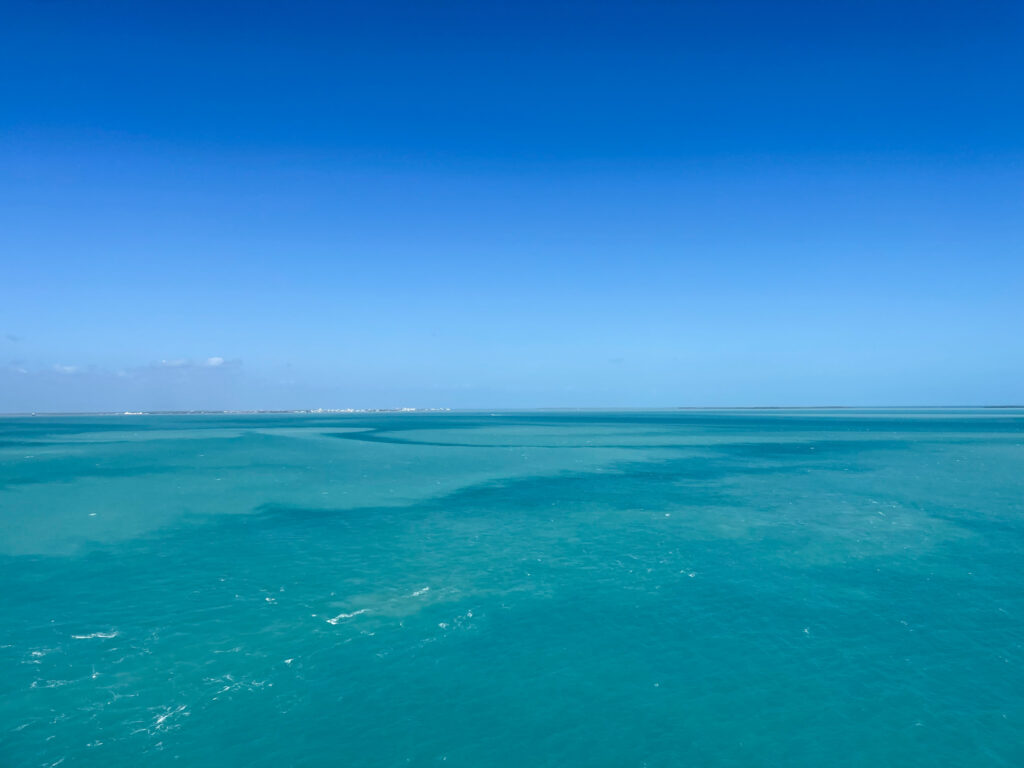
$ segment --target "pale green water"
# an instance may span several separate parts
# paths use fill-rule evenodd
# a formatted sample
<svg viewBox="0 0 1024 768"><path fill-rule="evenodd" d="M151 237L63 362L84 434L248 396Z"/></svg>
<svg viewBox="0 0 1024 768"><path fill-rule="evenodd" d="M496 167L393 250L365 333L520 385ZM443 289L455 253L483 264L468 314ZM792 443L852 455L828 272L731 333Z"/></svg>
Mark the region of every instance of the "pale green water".
<svg viewBox="0 0 1024 768"><path fill-rule="evenodd" d="M313 416L30 417L0 419L0 765L377 766L431 765L462 766L987 766L1024 764L1024 417L1019 411L470 413Z"/></svg>

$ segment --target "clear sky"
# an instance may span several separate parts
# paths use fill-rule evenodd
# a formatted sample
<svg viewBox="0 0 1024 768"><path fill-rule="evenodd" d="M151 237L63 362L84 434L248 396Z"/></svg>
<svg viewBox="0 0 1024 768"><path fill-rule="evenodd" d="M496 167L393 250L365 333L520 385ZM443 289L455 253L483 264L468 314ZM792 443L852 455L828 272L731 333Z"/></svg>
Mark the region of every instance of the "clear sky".
<svg viewBox="0 0 1024 768"><path fill-rule="evenodd" d="M0 411L436 406L462 407L885 404L995 404L1024 401L1024 8L1020 1L712 2L480 2L94 2L1 0L0 16Z"/></svg>

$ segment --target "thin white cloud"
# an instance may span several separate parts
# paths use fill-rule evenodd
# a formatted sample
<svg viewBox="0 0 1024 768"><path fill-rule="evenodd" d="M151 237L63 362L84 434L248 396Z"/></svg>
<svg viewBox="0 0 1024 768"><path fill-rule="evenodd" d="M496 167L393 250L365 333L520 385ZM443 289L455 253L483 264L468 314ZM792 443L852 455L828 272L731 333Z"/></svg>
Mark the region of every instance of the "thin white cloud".
<svg viewBox="0 0 1024 768"><path fill-rule="evenodd" d="M181 358L160 360L159 367L165 368L187 368L191 367L202 368L219 367L225 365L227 362L225 358L220 356L212 356L199 360Z"/></svg>
<svg viewBox="0 0 1024 768"><path fill-rule="evenodd" d="M78 376L94 378L110 377L124 379L183 381L182 377L203 376L221 376L231 372L237 373L241 369L242 361L238 359L230 359L219 356L197 359L165 359L141 366L110 369L100 366L90 365L86 366L60 363L40 363L32 365L23 360L15 359L0 363L0 370L9 373L67 377Z"/></svg>
<svg viewBox="0 0 1024 768"><path fill-rule="evenodd" d="M218 410L237 406L242 393L251 385L251 378L244 373L242 360L218 357L177 360L159 360L137 367L109 368L93 365L40 362L35 365L16 359L0 362L0 413L38 411L129 411L199 409Z"/></svg>

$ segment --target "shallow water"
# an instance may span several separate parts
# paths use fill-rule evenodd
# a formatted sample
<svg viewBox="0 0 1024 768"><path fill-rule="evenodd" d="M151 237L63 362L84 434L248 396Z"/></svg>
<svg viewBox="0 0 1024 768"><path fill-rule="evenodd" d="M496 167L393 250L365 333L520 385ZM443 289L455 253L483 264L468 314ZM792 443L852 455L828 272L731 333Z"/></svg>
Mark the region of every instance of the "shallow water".
<svg viewBox="0 0 1024 768"><path fill-rule="evenodd" d="M190 765L737 766L1024 765L1024 412L1009 410L954 411L713 411L25 417L0 419L0 765Z"/></svg>

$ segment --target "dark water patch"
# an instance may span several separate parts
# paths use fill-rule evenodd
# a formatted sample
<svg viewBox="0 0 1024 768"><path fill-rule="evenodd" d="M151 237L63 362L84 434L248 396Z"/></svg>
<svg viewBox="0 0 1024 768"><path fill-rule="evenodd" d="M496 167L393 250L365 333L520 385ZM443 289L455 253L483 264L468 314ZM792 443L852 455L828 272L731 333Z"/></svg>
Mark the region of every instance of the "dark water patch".
<svg viewBox="0 0 1024 768"><path fill-rule="evenodd" d="M28 472L15 473L5 476L0 475L0 490L9 490L22 486L53 484L66 484L85 479L123 479L162 475L166 476L181 473L181 467L157 463L141 463L131 466L101 466L88 459L65 458L36 463Z"/></svg>
<svg viewBox="0 0 1024 768"><path fill-rule="evenodd" d="M819 459L843 458L865 454L875 451L892 451L905 450L909 445L909 441L902 439L851 439L847 440L816 440L773 442L751 442L727 443L709 446L718 452L744 460L759 459L788 461L795 457Z"/></svg>
<svg viewBox="0 0 1024 768"><path fill-rule="evenodd" d="M563 443L538 443L515 441L497 442L476 442L436 441L396 436L390 429L386 432L373 431L344 433L326 433L327 437L360 442L366 442L408 446L423 446L447 448L496 449L532 449L585 450L592 449L647 450L693 449L693 446L684 444L676 445L657 442L645 444L639 443L617 443L613 441L589 441L574 443L567 442Z"/></svg>
<svg viewBox="0 0 1024 768"><path fill-rule="evenodd" d="M187 472L202 472L227 476L236 471L257 472L263 470L270 472L293 468L308 469L309 456L301 451L294 453L283 449L290 444L301 445L304 439L293 436L242 431L237 434L208 439L170 438L155 440L114 440L91 443L77 441L60 444L61 453L46 452L9 462L0 467L0 490L21 486L54 483L66 484L85 479L120 479Z"/></svg>
<svg viewBox="0 0 1024 768"><path fill-rule="evenodd" d="M0 439L0 449L7 448L23 448L46 447L65 445L65 443L35 439L17 440Z"/></svg>
<svg viewBox="0 0 1024 768"><path fill-rule="evenodd" d="M1024 504L1008 500L1002 504L997 505L991 504L983 508L950 510L934 506L928 508L928 516L938 519L948 521L990 540L995 544L1004 543L1024 550Z"/></svg>

